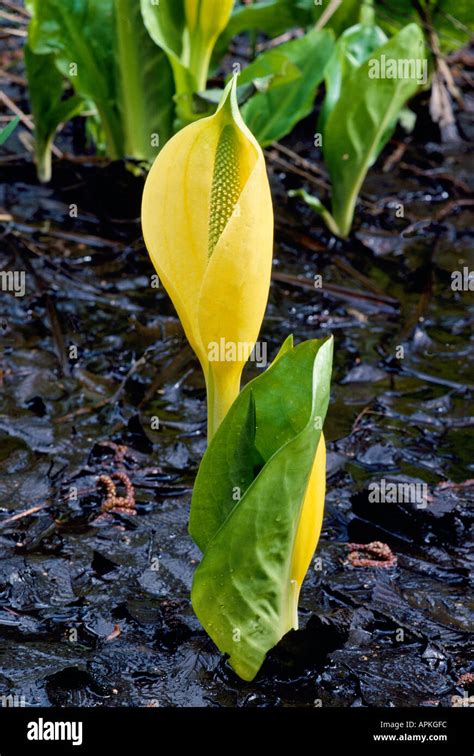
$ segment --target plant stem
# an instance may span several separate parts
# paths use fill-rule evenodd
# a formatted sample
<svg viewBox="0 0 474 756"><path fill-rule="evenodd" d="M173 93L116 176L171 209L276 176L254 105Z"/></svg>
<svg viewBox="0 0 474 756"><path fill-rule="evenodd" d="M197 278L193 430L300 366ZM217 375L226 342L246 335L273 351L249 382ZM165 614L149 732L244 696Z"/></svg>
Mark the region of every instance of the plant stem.
<svg viewBox="0 0 474 756"><path fill-rule="evenodd" d="M143 159L150 156L150 136L147 132L147 121L145 103L145 96L142 90L142 73L137 49L140 39L135 40L131 32L131 25L129 15L129 3L122 0L116 0L115 18L118 46L118 53L117 57L121 84L120 88L121 108L124 136L124 154L137 158Z"/></svg>
<svg viewBox="0 0 474 756"><path fill-rule="evenodd" d="M41 183L47 183L51 180L52 168L52 152L51 148L52 144L52 137L47 143L36 144L36 164L38 179Z"/></svg>
<svg viewBox="0 0 474 756"><path fill-rule="evenodd" d="M240 371L238 370L231 374L210 370L206 379L207 397L208 423L208 442L209 444L225 416L240 392Z"/></svg>
<svg viewBox="0 0 474 756"><path fill-rule="evenodd" d="M373 26L375 22L375 14L373 4L373 0L364 0L362 4L360 9L359 20L360 24L369 26Z"/></svg>
<svg viewBox="0 0 474 756"><path fill-rule="evenodd" d="M196 82L197 91L203 91L206 89L207 79L213 45L212 41L205 39L197 27L191 35L190 44L190 54L189 69Z"/></svg>

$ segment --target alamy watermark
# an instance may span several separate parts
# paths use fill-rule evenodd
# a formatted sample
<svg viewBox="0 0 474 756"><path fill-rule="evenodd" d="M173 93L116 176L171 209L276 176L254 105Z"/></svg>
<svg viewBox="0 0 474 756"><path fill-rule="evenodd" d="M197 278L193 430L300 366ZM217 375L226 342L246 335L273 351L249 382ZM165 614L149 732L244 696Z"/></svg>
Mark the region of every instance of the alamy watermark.
<svg viewBox="0 0 474 756"><path fill-rule="evenodd" d="M371 58L368 62L369 66L368 73L369 78L374 79L393 79L416 80L420 85L428 83L428 67L426 58L418 58L400 59L387 57L384 53L378 58Z"/></svg>
<svg viewBox="0 0 474 756"><path fill-rule="evenodd" d="M470 271L468 267L464 266L462 271L456 270L451 273L451 289L454 291L474 291L474 271Z"/></svg>
<svg viewBox="0 0 474 756"><path fill-rule="evenodd" d="M237 342L227 341L223 336L217 341L208 343L208 358L210 362L243 362L250 361L256 363L257 367L264 368L267 366L267 342Z"/></svg>
<svg viewBox="0 0 474 756"><path fill-rule="evenodd" d="M4 694L0 696L0 707L5 708L11 708L26 707L26 699L24 695L12 694Z"/></svg>
<svg viewBox="0 0 474 756"><path fill-rule="evenodd" d="M418 509L426 509L428 502L428 484L420 482L400 482L388 481L383 478L379 481L371 482L368 487L369 494L368 499L370 503L410 503L415 504Z"/></svg>
<svg viewBox="0 0 474 756"><path fill-rule="evenodd" d="M21 297L25 296L26 288L26 271L8 271L2 270L0 273L0 289L1 291L14 293L15 297Z"/></svg>

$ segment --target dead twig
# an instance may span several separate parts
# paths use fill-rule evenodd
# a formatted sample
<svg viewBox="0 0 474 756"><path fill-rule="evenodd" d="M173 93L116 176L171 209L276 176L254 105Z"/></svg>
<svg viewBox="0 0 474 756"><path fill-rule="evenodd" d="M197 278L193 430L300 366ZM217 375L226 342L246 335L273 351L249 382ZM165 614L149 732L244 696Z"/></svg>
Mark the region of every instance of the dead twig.
<svg viewBox="0 0 474 756"><path fill-rule="evenodd" d="M17 3L10 0L2 0L2 4L7 7L19 14L25 17L26 21L30 19L30 15L28 11L22 6Z"/></svg>
<svg viewBox="0 0 474 756"><path fill-rule="evenodd" d="M28 509L18 513L4 520L0 520L0 527L4 528L4 526L24 518L48 507L48 503L35 506L31 507Z"/></svg>
<svg viewBox="0 0 474 756"><path fill-rule="evenodd" d="M295 165L299 166L306 171L313 172L325 179L327 178L327 174L313 162L302 157L286 146L278 142L271 143L273 148L292 160Z"/></svg>
<svg viewBox="0 0 474 756"><path fill-rule="evenodd" d="M369 405L363 409L357 416L354 421L351 431L351 434L355 433L359 428L361 422L364 417L368 415L374 415L383 416L384 413L370 409Z"/></svg>
<svg viewBox="0 0 474 756"><path fill-rule="evenodd" d="M422 169L412 164L401 162L399 167L417 176L429 178L434 178L446 181L458 188L466 194L470 194L470 187L464 182L456 177L444 172L441 172L437 169Z"/></svg>
<svg viewBox="0 0 474 756"><path fill-rule="evenodd" d="M26 31L21 30L11 27L4 27L0 35L0 37L4 39L10 36L15 36L23 38L26 38L28 35Z"/></svg>
<svg viewBox="0 0 474 756"><path fill-rule="evenodd" d="M317 178L306 171L301 169L267 149L266 154L269 160L281 169L299 176L305 179L309 183L317 187L326 191L329 190L330 186L328 182Z"/></svg>
<svg viewBox="0 0 474 756"><path fill-rule="evenodd" d="M384 295L377 295L367 292L362 292L333 284L325 283L321 289L316 290L314 286L314 282L309 279L273 271L272 274L272 279L278 281L302 288L332 294L337 297L344 299L355 299L364 300L380 304L384 304L394 309L394 303L398 304L398 301Z"/></svg>
<svg viewBox="0 0 474 756"><path fill-rule="evenodd" d="M12 14L0 9L0 18L5 19L3 20L9 21L23 25L27 23L27 19L24 16Z"/></svg>
<svg viewBox="0 0 474 756"><path fill-rule="evenodd" d="M377 285L373 283L373 281L355 268L345 259L338 257L334 257L333 259L336 266L343 272L359 281L363 286L374 294L379 298L389 302L394 305L399 306L399 300L395 298L387 296L384 292L381 291Z"/></svg>
<svg viewBox="0 0 474 756"><path fill-rule="evenodd" d="M332 0L327 7L323 12L315 25L315 30L318 31L324 27L341 4L343 0Z"/></svg>
<svg viewBox="0 0 474 756"><path fill-rule="evenodd" d="M460 490L466 488L474 487L474 479L469 479L462 482L457 483L449 481L444 481L437 484L436 489L438 490L440 489L445 490L447 489L452 490Z"/></svg>
<svg viewBox="0 0 474 756"><path fill-rule="evenodd" d="M392 153L388 156L383 165L382 169L384 173L388 173L393 169L395 165L399 163L405 153L408 146L407 142L400 142L396 147Z"/></svg>

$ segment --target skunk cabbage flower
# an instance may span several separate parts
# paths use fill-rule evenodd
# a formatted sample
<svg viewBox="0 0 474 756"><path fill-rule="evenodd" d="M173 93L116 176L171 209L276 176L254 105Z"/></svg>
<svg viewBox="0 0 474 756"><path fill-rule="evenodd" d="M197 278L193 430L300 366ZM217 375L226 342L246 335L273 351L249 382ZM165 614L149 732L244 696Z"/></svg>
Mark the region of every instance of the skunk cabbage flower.
<svg viewBox="0 0 474 756"><path fill-rule="evenodd" d="M167 143L154 162L145 185L142 208L142 223L145 242L155 268L174 305L190 343L200 361L205 377L208 395L209 438L213 434L239 392L241 373L257 338L265 310L270 284L273 238L273 216L270 192L262 150L241 119L236 98L236 78L225 89L218 110L213 116L191 124L182 130Z"/></svg>
<svg viewBox="0 0 474 756"><path fill-rule="evenodd" d="M187 32L189 36L189 67L195 78L198 90L205 90L207 75L212 52L218 37L227 26L233 7L233 0L185 0L185 12Z"/></svg>

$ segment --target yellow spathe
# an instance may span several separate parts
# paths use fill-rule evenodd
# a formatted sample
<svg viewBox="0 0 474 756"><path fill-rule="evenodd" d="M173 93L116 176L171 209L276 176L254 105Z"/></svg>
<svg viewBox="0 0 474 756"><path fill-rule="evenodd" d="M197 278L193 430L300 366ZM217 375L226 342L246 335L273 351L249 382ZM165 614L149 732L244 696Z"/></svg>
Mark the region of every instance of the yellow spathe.
<svg viewBox="0 0 474 756"><path fill-rule="evenodd" d="M184 5L186 24L186 30L183 42L183 62L189 69L194 78L196 89L200 91L206 88L207 75L213 49L219 36L227 26L233 7L233 0L185 0Z"/></svg>
<svg viewBox="0 0 474 756"><path fill-rule="evenodd" d="M231 15L234 2L233 0L185 0L185 13L187 26L191 34L199 27L203 36L214 43L217 37L226 27Z"/></svg>
<svg viewBox="0 0 474 756"><path fill-rule="evenodd" d="M211 437L238 394L244 361L209 361L212 344L224 338L227 343L255 343L261 326L269 292L273 242L273 215L271 197L262 150L240 117L236 97L236 78L225 89L217 112L213 116L188 125L167 143L154 162L145 185L142 208L142 223L145 242L155 268L175 307L189 341L202 365L208 390L209 432Z"/></svg>
<svg viewBox="0 0 474 756"><path fill-rule="evenodd" d="M292 587L292 625L294 629L298 629L298 609L299 595L303 581L310 565L319 540L323 521L326 483L326 449L324 436L321 434L312 469L310 475L297 529L292 559L290 583Z"/></svg>

